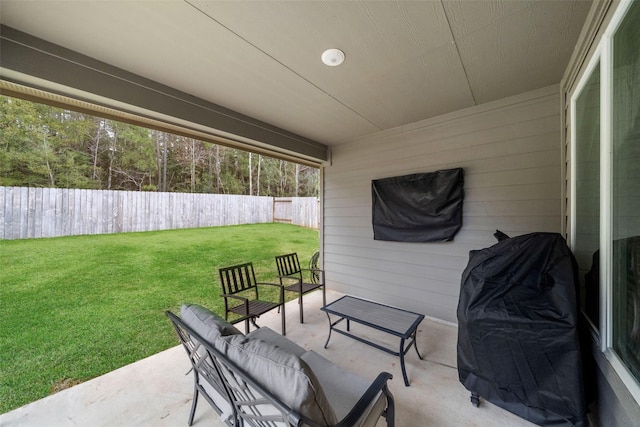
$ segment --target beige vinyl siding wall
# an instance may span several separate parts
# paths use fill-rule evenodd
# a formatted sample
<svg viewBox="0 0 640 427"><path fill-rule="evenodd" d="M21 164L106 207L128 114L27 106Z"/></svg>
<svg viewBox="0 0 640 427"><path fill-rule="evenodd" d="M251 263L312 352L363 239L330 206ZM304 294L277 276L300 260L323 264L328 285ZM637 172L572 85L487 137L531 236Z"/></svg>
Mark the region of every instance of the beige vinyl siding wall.
<svg viewBox="0 0 640 427"><path fill-rule="evenodd" d="M379 133L334 147L332 151L332 164L324 168L324 186L323 263L329 288L416 311L446 321L455 322L461 275L467 264L469 251L490 246L496 242L493 233L498 229L512 236L538 231L561 232L561 182L560 103L558 86L547 88ZM380 178L460 167L465 171L465 193L463 226L452 243L409 243L374 241L371 223L371 180Z"/></svg>

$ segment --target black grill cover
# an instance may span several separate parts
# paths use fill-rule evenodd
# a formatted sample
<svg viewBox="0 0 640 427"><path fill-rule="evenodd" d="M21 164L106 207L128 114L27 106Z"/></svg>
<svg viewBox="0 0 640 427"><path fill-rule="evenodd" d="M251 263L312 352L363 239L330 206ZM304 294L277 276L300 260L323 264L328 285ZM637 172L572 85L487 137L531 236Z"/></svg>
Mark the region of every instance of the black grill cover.
<svg viewBox="0 0 640 427"><path fill-rule="evenodd" d="M577 331L576 278L575 260L562 235L551 233L534 233L511 238L505 238L490 248L470 252L470 260L462 275L460 296L457 314L459 324L457 361L460 381L467 389L494 404L539 425L585 426L585 406L580 345Z"/></svg>

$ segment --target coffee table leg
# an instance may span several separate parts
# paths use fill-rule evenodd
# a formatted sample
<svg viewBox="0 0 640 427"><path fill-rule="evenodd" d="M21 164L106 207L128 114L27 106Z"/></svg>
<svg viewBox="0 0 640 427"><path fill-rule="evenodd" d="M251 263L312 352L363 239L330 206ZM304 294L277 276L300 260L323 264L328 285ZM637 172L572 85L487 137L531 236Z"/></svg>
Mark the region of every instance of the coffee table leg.
<svg viewBox="0 0 640 427"><path fill-rule="evenodd" d="M325 344L324 347L326 349L328 345L331 335L331 334L333 327L329 313L326 313L328 318L329 324L329 334Z"/></svg>
<svg viewBox="0 0 640 427"><path fill-rule="evenodd" d="M417 343L417 338L416 336L417 332L414 332L413 337L414 342L413 340L414 347L421 361L422 359L423 361L423 357L421 355L418 350Z"/></svg>
<svg viewBox="0 0 640 427"><path fill-rule="evenodd" d="M403 337L400 342L400 349L399 353L401 364L401 369L403 376L405 386L409 386L409 383L408 378L406 372L404 357L405 350L404 347L404 343L405 341Z"/></svg>

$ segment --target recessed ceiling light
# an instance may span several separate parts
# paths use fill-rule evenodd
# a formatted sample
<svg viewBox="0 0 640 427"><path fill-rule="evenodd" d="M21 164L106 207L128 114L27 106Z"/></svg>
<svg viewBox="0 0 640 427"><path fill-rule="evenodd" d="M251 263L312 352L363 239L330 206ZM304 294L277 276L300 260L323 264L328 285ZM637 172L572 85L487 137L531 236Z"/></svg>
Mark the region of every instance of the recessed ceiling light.
<svg viewBox="0 0 640 427"><path fill-rule="evenodd" d="M323 63L329 66L337 66L343 63L345 56L344 52L338 49L331 48L323 52L322 56L321 56Z"/></svg>

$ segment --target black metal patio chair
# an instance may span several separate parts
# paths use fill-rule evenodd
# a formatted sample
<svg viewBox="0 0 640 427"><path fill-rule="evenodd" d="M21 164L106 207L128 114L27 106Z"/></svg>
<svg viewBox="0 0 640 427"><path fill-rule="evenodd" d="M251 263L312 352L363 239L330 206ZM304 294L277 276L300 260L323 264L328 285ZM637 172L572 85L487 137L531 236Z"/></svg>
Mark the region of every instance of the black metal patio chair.
<svg viewBox="0 0 640 427"><path fill-rule="evenodd" d="M259 327L254 319L267 312L277 308L280 312L282 325L282 335L286 335L284 296L284 290L282 285L274 283L258 282L257 283L252 263L245 263L237 265L218 269L222 288L221 296L224 298L225 308L225 319L228 320L229 313L234 313L241 316L241 320L245 320L245 333L249 333L249 321L258 329ZM278 288L279 300L276 302L260 299L259 286L270 286Z"/></svg>
<svg viewBox="0 0 640 427"><path fill-rule="evenodd" d="M275 259L281 284L283 285L284 290L297 293L300 313L300 323L304 323L303 306L303 295L321 288L323 295L323 306L326 305L326 297L324 275L324 271L317 268L301 269L297 253L292 253L283 255L276 256Z"/></svg>
<svg viewBox="0 0 640 427"><path fill-rule="evenodd" d="M312 283L318 283L320 279L319 258L320 252L316 251L312 256L309 263L309 268L311 271L310 278Z"/></svg>

